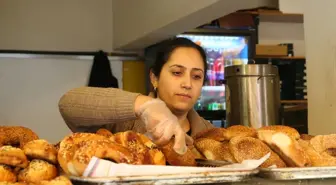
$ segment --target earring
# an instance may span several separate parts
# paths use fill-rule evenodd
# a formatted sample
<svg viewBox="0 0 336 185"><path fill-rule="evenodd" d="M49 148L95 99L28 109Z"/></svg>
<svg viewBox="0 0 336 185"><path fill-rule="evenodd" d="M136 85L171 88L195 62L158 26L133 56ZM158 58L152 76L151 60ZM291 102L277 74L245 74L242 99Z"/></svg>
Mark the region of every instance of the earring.
<svg viewBox="0 0 336 185"><path fill-rule="evenodd" d="M158 91L157 90L157 87L155 85L154 87L154 92Z"/></svg>

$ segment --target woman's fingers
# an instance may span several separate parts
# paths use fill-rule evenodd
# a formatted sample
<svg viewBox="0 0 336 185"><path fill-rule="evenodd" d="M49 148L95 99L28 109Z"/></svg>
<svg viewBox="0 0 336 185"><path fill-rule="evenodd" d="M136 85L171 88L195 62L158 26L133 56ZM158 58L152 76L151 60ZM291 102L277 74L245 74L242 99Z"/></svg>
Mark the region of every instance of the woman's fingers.
<svg viewBox="0 0 336 185"><path fill-rule="evenodd" d="M173 148L175 152L181 155L185 154L187 152L186 139L186 135L182 128L180 126L176 128L174 132L175 137L174 144Z"/></svg>
<svg viewBox="0 0 336 185"><path fill-rule="evenodd" d="M160 137L155 138L155 143L158 145L164 145L168 143L170 141L174 134L174 128L173 124L172 124L168 121L165 122L157 126L156 131L163 134L160 135Z"/></svg>
<svg viewBox="0 0 336 185"><path fill-rule="evenodd" d="M194 142L193 138L186 134L185 138L187 146L192 146Z"/></svg>

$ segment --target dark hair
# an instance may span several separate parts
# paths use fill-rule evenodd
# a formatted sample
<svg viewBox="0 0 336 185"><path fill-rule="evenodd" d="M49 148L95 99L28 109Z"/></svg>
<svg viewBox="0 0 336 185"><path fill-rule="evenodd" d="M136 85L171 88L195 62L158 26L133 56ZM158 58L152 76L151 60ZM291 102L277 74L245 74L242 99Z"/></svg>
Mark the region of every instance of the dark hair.
<svg viewBox="0 0 336 185"><path fill-rule="evenodd" d="M203 60L204 68L204 82L206 81L206 77L207 69L208 68L207 63L206 54L203 48L192 41L186 38L180 37L173 37L175 38L168 39L158 44L158 49L156 55L154 64L151 68L151 69L155 76L159 77L163 66L169 59L172 54L177 48L184 47L193 48L197 50L201 56Z"/></svg>

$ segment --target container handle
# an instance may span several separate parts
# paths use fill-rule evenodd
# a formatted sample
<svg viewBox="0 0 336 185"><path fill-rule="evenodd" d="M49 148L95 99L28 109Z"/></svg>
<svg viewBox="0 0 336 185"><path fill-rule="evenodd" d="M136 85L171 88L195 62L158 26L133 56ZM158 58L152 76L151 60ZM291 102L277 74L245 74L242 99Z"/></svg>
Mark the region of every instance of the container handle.
<svg viewBox="0 0 336 185"><path fill-rule="evenodd" d="M255 64L256 64L256 61L253 59L249 59L248 62L248 64L252 64L250 63Z"/></svg>

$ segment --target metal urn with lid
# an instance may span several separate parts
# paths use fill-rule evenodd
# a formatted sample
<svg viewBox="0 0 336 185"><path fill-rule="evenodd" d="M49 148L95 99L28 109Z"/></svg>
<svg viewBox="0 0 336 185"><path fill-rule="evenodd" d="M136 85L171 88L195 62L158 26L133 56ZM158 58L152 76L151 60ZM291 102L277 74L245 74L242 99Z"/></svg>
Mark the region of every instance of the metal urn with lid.
<svg viewBox="0 0 336 185"><path fill-rule="evenodd" d="M226 106L226 120L228 125L239 125L237 124L248 126L255 128L259 128L263 126L280 124L280 112L281 108L280 99L280 85L279 81L278 68L275 66L267 64L248 64L246 65L240 65L230 66L225 68L225 84Z"/></svg>

